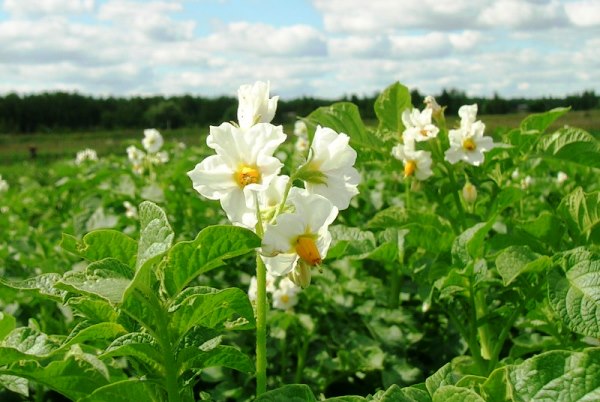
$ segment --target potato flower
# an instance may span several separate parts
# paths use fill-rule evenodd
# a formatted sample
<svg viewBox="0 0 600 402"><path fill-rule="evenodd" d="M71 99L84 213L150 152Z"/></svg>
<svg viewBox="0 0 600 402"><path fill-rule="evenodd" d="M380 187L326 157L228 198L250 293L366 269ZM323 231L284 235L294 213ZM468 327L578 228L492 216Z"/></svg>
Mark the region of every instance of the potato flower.
<svg viewBox="0 0 600 402"><path fill-rule="evenodd" d="M426 108L421 112L416 108L411 111L407 109L403 112L401 117L405 128L403 136L405 142L412 140L418 142L427 141L438 136L439 128L432 124L432 114L433 110L429 108Z"/></svg>
<svg viewBox="0 0 600 402"><path fill-rule="evenodd" d="M273 300L273 308L283 310L289 310L295 306L298 302L298 294L301 289L296 285L292 281L286 277L281 279L277 288L272 294Z"/></svg>
<svg viewBox="0 0 600 402"><path fill-rule="evenodd" d="M142 144L148 153L154 153L158 152L164 143L163 137L161 135L158 130L154 129L144 129L144 139L142 140Z"/></svg>
<svg viewBox="0 0 600 402"><path fill-rule="evenodd" d="M287 212L277 216L275 224L267 224L263 240L261 253L267 269L272 275L283 276L291 272L299 263L309 267L319 266L326 255L332 239L328 229L329 225L334 221L338 213L338 209L326 198L316 194L309 193L305 190L294 187L290 192L288 200L295 208L295 212Z"/></svg>
<svg viewBox="0 0 600 402"><path fill-rule="evenodd" d="M416 151L413 146L406 144L405 145L399 144L392 149L392 155L397 159L402 161L404 166L404 177L406 178L412 176L421 181L425 180L434 174L431 169L432 160L429 152L425 151Z"/></svg>
<svg viewBox="0 0 600 402"><path fill-rule="evenodd" d="M239 103L237 112L239 127L246 129L258 123L270 123L274 117L279 97L275 96L269 99L270 83L258 81L251 85L243 85L238 88L238 99Z"/></svg>
<svg viewBox="0 0 600 402"><path fill-rule="evenodd" d="M92 149L88 148L85 149L77 152L75 162L76 165L80 165L86 161L98 161L98 157L96 151Z"/></svg>
<svg viewBox="0 0 600 402"><path fill-rule="evenodd" d="M343 133L338 134L330 128L317 126L311 147L311 153L308 164L303 168L310 178L305 180L305 188L311 193L321 195L329 200L340 210L347 209L352 198L359 193L357 188L360 178L358 171L353 166L357 156L356 152L349 144L349 137Z"/></svg>
<svg viewBox="0 0 600 402"><path fill-rule="evenodd" d="M445 153L445 159L452 164L454 164L462 160L474 166L479 166L484 161L484 157L483 153L492 149L494 145L492 138L483 135L486 126L480 121L476 121L477 105L463 105L459 110L459 115L461 119L460 127L457 129L449 130L449 137L450 147Z"/></svg>
<svg viewBox="0 0 600 402"><path fill-rule="evenodd" d="M239 224L253 229L257 223L255 194L267 190L270 183L280 171L282 163L272 155L276 149L286 138L281 126L277 127L266 123L260 123L244 130L226 122L218 126L211 126L209 135L207 139L207 145L215 150L216 154L208 157L198 164L188 174L193 183L194 189L207 198L214 200L220 200L222 207L232 223Z"/></svg>

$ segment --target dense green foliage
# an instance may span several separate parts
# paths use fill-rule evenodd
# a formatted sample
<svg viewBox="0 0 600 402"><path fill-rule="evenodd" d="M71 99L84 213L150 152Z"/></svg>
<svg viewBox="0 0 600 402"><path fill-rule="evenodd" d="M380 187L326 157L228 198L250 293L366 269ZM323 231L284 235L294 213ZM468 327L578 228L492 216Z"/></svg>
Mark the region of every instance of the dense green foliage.
<svg viewBox="0 0 600 402"><path fill-rule="evenodd" d="M376 127L365 125L359 107L348 101L320 107L305 116L310 137L318 124L346 133L359 155L356 164L362 177L358 195L330 229L334 241L320 270L314 269L312 284L299 294L299 303L291 310L270 309L268 316L268 391L254 400L254 306L246 295L260 240L253 231L229 225L217 202L199 198L185 173L212 151L203 146L184 149L167 143L170 161L148 174L134 174L123 153L76 165L67 159L44 167L29 161L15 168L0 166L0 173L11 187L0 194L0 401L27 400L101 402L160 401L413 401L549 401L599 400L600 388L600 142L584 130L572 127L549 129L569 109L559 108L526 117L518 127L494 133L497 147L486 153L482 166L447 163L440 152L448 146L448 128L442 116L435 121L441 127L440 137L423 145L436 157L432 176L423 182L403 175L403 163L390 155L405 127L400 115L404 108L421 104L398 82L385 89L371 105ZM289 139L280 150L286 168L296 168L300 157ZM477 198L469 200L461 193L467 181L477 188ZM138 218L126 214L125 201L138 205Z"/></svg>

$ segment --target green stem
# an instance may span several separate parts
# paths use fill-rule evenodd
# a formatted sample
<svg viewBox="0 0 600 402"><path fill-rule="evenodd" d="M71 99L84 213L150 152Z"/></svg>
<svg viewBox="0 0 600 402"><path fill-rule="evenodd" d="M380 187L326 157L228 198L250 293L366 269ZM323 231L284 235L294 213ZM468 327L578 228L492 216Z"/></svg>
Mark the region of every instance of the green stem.
<svg viewBox="0 0 600 402"><path fill-rule="evenodd" d="M44 390L44 386L42 384L38 383L37 383L35 387L35 402L44 402L45 400L44 396L45 396Z"/></svg>
<svg viewBox="0 0 600 402"><path fill-rule="evenodd" d="M176 360L175 359L175 353L172 346L168 330L168 318L164 310L160 305L161 313L158 322L158 338L163 356L163 360L165 372L165 379L169 402L181 402L180 391L178 381L178 376L179 368Z"/></svg>
<svg viewBox="0 0 600 402"><path fill-rule="evenodd" d="M394 309L399 306L400 280L399 270L400 266L396 266L396 264L390 264L391 273L390 278L391 283L390 287L389 302L389 308Z"/></svg>
<svg viewBox="0 0 600 402"><path fill-rule="evenodd" d="M482 357L486 360L491 360L493 355L492 338L491 340L490 328L488 322L478 326L478 331L479 339L481 347L481 353ZM487 304L485 299L485 295L480 288L479 290L475 290L475 298L474 296L477 320L486 317L488 314Z"/></svg>
<svg viewBox="0 0 600 402"><path fill-rule="evenodd" d="M303 371L305 366L306 357L308 349L309 343L309 338L305 337L302 345L298 353L298 358L294 380L294 383L298 384L302 382L303 375Z"/></svg>
<svg viewBox="0 0 600 402"><path fill-rule="evenodd" d="M267 360L266 341L267 337L266 322L267 309L266 290L266 266L258 253L256 259L257 273L257 287L256 310L256 383L257 381L256 395L258 396L265 392L267 387L267 376L266 372L267 366Z"/></svg>
<svg viewBox="0 0 600 402"><path fill-rule="evenodd" d="M499 356L505 341L508 335L509 331L521 313L521 308L522 304L517 305L511 315L505 324L503 328L498 337L493 349L491 362L490 363L489 371L494 369L499 360Z"/></svg>
<svg viewBox="0 0 600 402"><path fill-rule="evenodd" d="M478 330L477 320L478 318L474 289L472 278L469 279L470 287L469 291L470 297L469 296L470 306L469 311L470 315L469 322L470 329L469 334L469 340L468 342L470 351L474 359L479 370L480 375L486 375L486 365L484 361L481 353L482 349L480 345L477 340Z"/></svg>
<svg viewBox="0 0 600 402"><path fill-rule="evenodd" d="M448 177L452 188L453 188L452 195L458 211L459 219L459 224L458 226L462 232L462 226L464 222L465 218L465 214L462 203L460 199L459 194L460 189L458 187L456 179L454 175L454 169L452 165L446 163L448 173Z"/></svg>
<svg viewBox="0 0 600 402"><path fill-rule="evenodd" d="M405 202L406 210L409 210L411 207L411 200L410 187L411 182L410 177L406 177L405 180Z"/></svg>

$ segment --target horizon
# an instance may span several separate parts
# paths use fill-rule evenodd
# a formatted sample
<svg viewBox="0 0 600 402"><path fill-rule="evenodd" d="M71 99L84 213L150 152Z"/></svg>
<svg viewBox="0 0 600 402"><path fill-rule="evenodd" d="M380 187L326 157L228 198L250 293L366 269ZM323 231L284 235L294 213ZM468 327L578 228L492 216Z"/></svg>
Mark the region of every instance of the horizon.
<svg viewBox="0 0 600 402"><path fill-rule="evenodd" d="M350 96L371 97L396 80L423 94L440 94L443 89L464 91L468 97L515 99L563 98L589 91L600 92L600 0L487 0L474 4L465 0L414 0L392 3L385 0L373 0L366 5L358 0L292 0L283 4L274 0L182 0L160 1L74 0L3 0L0 4L0 77L0 94L17 93L21 95L61 91L99 97L172 96L235 97L238 86L259 80L271 82L271 93L285 99L308 97L319 99L337 99Z"/></svg>

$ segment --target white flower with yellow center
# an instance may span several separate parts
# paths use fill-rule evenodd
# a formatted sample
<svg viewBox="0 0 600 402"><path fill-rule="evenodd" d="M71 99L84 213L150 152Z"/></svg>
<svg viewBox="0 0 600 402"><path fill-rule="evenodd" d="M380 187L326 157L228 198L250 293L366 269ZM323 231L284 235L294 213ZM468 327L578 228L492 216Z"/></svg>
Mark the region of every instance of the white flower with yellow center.
<svg viewBox="0 0 600 402"><path fill-rule="evenodd" d="M340 211L348 208L351 199L360 192L357 188L360 178L358 171L353 166L356 160L357 154L355 150L349 146L349 137L343 133L339 134L329 128L318 126L311 146L311 152L309 162L305 168L305 172L315 174L312 179L305 180L305 186L309 193L321 195L330 200Z"/></svg>
<svg viewBox="0 0 600 402"><path fill-rule="evenodd" d="M329 225L334 221L338 213L338 209L327 199L319 195L309 193L304 190L293 187L290 192L288 200L295 208L295 212L278 215L275 224L267 224L262 244L262 255L268 271L274 275L280 276L287 275L300 263L310 267L318 266L326 256L331 240L331 235L328 230Z"/></svg>
<svg viewBox="0 0 600 402"><path fill-rule="evenodd" d="M142 144L148 153L156 153L162 146L164 142L163 138L157 129L144 129L144 139L142 140Z"/></svg>
<svg viewBox="0 0 600 402"><path fill-rule="evenodd" d="M412 176L421 181L425 180L434 174L431 169L432 160L429 152L425 151L416 151L413 146L406 144L408 145L397 144L392 150L392 155L397 159L402 161L404 166L404 177L406 178Z"/></svg>
<svg viewBox="0 0 600 402"><path fill-rule="evenodd" d="M401 117L405 128L403 136L405 142L412 140L417 142L426 141L436 137L439 132L439 128L432 124L432 109L426 108L421 112L416 108L411 111L407 109L403 112Z"/></svg>
<svg viewBox="0 0 600 402"><path fill-rule="evenodd" d="M224 123L219 126L211 126L209 135L207 139L207 145L215 150L216 154L208 157L198 164L188 175L192 180L194 189L207 198L220 201L223 208L231 222L253 228L257 223L255 193L265 191L268 187L271 181L280 171L282 163L272 155L276 149L286 138L281 126L276 127L270 124L260 123L246 130L234 126L228 123Z"/></svg>
<svg viewBox="0 0 600 402"><path fill-rule="evenodd" d="M98 161L98 157L96 151L92 149L88 148L77 152L76 157L75 164L79 165L85 162L86 161Z"/></svg>
<svg viewBox="0 0 600 402"><path fill-rule="evenodd" d="M281 280L277 289L273 293L273 308L283 310L288 310L294 307L298 302L298 293L300 292L301 288L297 286L290 280L286 277L281 279Z"/></svg>
<svg viewBox="0 0 600 402"><path fill-rule="evenodd" d="M461 160L478 167L484 161L484 157L483 153L490 150L494 147L493 139L484 135L485 125L480 121L476 121L477 105L464 105L459 110L459 115L461 118L461 124L459 129L449 130L449 137L450 147L445 153L445 159L453 165Z"/></svg>
<svg viewBox="0 0 600 402"><path fill-rule="evenodd" d="M252 85L243 85L238 88L238 99L239 103L237 112L239 127L246 129L258 123L270 123L275 114L279 97L275 96L269 99L270 83L258 81Z"/></svg>

